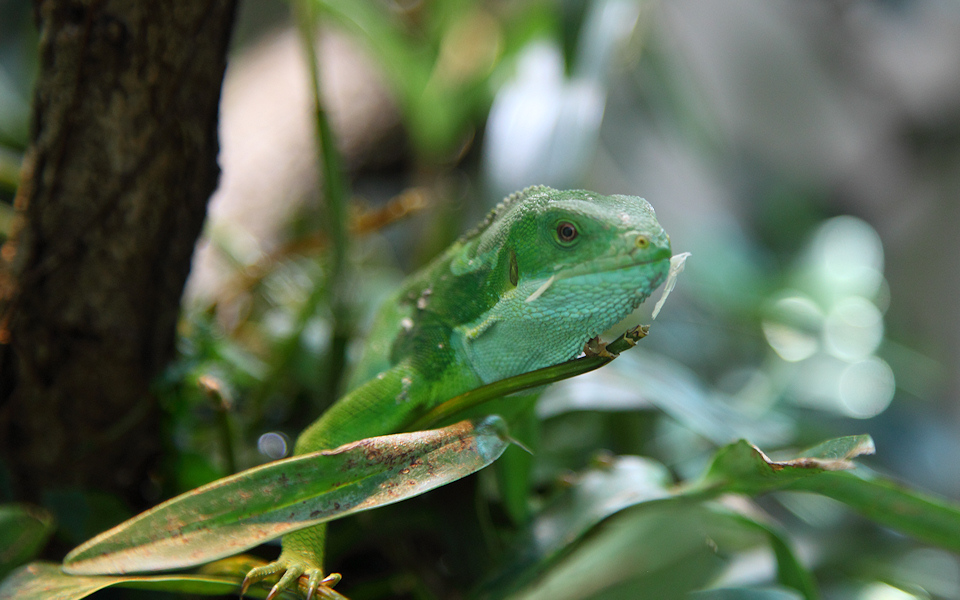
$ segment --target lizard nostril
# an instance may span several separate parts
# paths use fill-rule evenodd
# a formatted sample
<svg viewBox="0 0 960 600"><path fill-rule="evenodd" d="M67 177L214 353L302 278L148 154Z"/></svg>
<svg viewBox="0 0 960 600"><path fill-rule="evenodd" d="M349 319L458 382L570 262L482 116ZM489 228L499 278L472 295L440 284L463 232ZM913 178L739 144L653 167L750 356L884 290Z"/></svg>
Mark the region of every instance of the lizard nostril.
<svg viewBox="0 0 960 600"><path fill-rule="evenodd" d="M650 245L650 241L648 237L644 235L638 235L635 241L637 248L641 249L645 249Z"/></svg>

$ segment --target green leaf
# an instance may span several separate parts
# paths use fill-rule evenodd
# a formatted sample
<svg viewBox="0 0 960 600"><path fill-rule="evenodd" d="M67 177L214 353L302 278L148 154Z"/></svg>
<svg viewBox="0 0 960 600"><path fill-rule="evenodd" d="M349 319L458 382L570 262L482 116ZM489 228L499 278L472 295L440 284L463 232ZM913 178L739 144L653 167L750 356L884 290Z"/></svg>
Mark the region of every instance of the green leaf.
<svg viewBox="0 0 960 600"><path fill-rule="evenodd" d="M719 449L704 478L684 492L689 497L707 497L723 493L738 493L756 495L780 489L798 490L815 492L841 502L868 518L921 540L954 551L960 551L960 506L919 491L910 489L882 477L868 474L863 468L854 473L842 471L853 468L852 457L874 453L874 444L868 435L837 438L813 447L792 460L774 461L745 440Z"/></svg>
<svg viewBox="0 0 960 600"><path fill-rule="evenodd" d="M705 585L716 575L723 563L705 541L703 517L709 517L703 507L660 504L651 510L630 510L609 520L576 545L570 552L529 585L509 597L514 600L582 600L587 599L620 600L680 600L689 592ZM494 593L487 597L500 598L505 596Z"/></svg>
<svg viewBox="0 0 960 600"><path fill-rule="evenodd" d="M40 551L55 528L53 519L49 512L38 507L22 504L0 504L0 579L15 568L29 561Z"/></svg>
<svg viewBox="0 0 960 600"><path fill-rule="evenodd" d="M81 575L106 574L175 569L197 565L242 552L267 540L330 520L413 497L477 471L497 459L507 445L504 420L494 416L478 421L465 421L443 429L369 438L333 449L271 463L216 481L166 502L102 534L72 551L63 562L66 573Z"/></svg>
<svg viewBox="0 0 960 600"><path fill-rule="evenodd" d="M875 454L875 445L870 435L857 435L837 438L825 441L800 453L799 457L813 459L819 461L836 463L822 466L826 470L840 470L852 468L850 460L859 456Z"/></svg>
<svg viewBox="0 0 960 600"><path fill-rule="evenodd" d="M719 449L704 477L692 486L671 488L669 475L662 465L636 457L620 457L607 469L588 473L579 483L553 500L534 521L504 562L507 566L483 588L488 597L500 597L516 592L551 570L585 535L610 516L627 508L633 513L640 509L659 515L686 510L725 493L757 494L780 488L813 475L851 467L850 459L873 451L873 441L867 436L853 436L829 441L801 453L799 457L789 460L775 461L744 440ZM797 559L788 543L776 529L750 517L713 507L709 522L718 523L725 518L734 528L760 533L773 550L778 566L778 576L781 583L794 588L809 600L817 598L818 594L813 578ZM557 590L553 584L547 583L543 589ZM680 595L680 588L663 592ZM529 590L525 593L538 598L537 594ZM680 544L677 553L685 552Z"/></svg>
<svg viewBox="0 0 960 600"><path fill-rule="evenodd" d="M720 574L731 558L765 543L767 539L763 533L734 514L713 504L691 504L678 498L644 503L629 508L607 520L576 544L572 551L518 593L508 596L514 600L619 600L659 600L684 599L691 592L707 585ZM501 598L504 594L492 593L489 598Z"/></svg>
<svg viewBox="0 0 960 600"><path fill-rule="evenodd" d="M820 596L813 575L801 564L792 547L784 537L774 528L766 525L765 530L777 563L778 580L782 585L790 587L802 594L803 600L817 600Z"/></svg>
<svg viewBox="0 0 960 600"><path fill-rule="evenodd" d="M542 511L518 540L504 562L505 566L499 575L483 587L490 597L503 597L510 591L518 589L545 570L565 552L570 546L607 517L635 504L669 497L670 474L665 467L651 460L633 456L617 457L614 463L607 468L587 471L575 485L559 495Z"/></svg>
<svg viewBox="0 0 960 600"><path fill-rule="evenodd" d="M79 600L108 587L120 587L187 594L220 595L239 593L242 578L207 575L116 576L78 576L65 574L57 564L38 562L21 567L0 585L0 600L11 600L27 598L31 600ZM252 587L246 595L265 599L268 592L267 587ZM299 598L293 593L285 592L275 597L290 600Z"/></svg>
<svg viewBox="0 0 960 600"><path fill-rule="evenodd" d="M693 486L692 491L705 491L712 490L717 493L738 493L755 495L782 488L798 480L829 471L849 469L853 467L852 457L874 453L874 445L869 435L843 437L825 442L800 454L798 458L780 461L773 461L757 447L744 440L726 446L717 451L711 464L702 480Z"/></svg>
<svg viewBox="0 0 960 600"><path fill-rule="evenodd" d="M428 52L426 46L420 47L405 32L399 20L383 7L373 3L344 0L317 0L318 5L330 19L365 40L384 68L385 72L398 94L403 107L408 111L414 105L428 83L435 56Z"/></svg>
<svg viewBox="0 0 960 600"><path fill-rule="evenodd" d="M855 472L838 472L824 473L819 477L794 481L788 489L815 492L839 501L868 518L921 540L960 553L960 506L918 491L909 489L897 483L859 470Z"/></svg>
<svg viewBox="0 0 960 600"><path fill-rule="evenodd" d="M689 595L689 600L801 600L802 597L792 590L781 588L764 587L762 588L721 588L694 592Z"/></svg>
<svg viewBox="0 0 960 600"><path fill-rule="evenodd" d="M769 543L777 561L779 582L800 591L806 600L814 600L819 597L813 578L797 559L790 546L775 527L757 520L753 515L734 511L722 505L703 504L719 492L714 489L705 494L672 487L669 473L662 465L641 457L621 456L605 467L587 472L576 484L553 499L535 519L506 556L500 573L483 587L485 597L503 597L523 589L524 597L539 597L540 591L556 592L557 584L552 580L565 577L551 572L556 568L577 571L571 566L554 566L567 562L566 555L572 551L581 554L584 550L574 547L589 533L597 529L601 522L626 509L629 514L616 517L618 524L636 522L640 537L609 542L620 548L629 543L639 547L650 544L656 547L646 564L659 564L658 568L683 570L682 566L668 564L663 539L670 540L672 556L694 556L704 544L704 526L713 531L715 539L727 539L727 545ZM673 528L665 538L654 536L650 531L661 532L660 520L679 518L688 520L687 527ZM664 593L679 594L694 587L683 587L669 590L658 588ZM530 588L530 583L546 574L547 580ZM643 574L621 574L632 581ZM681 578L686 586L695 580L685 575ZM574 560L591 562L592 558L581 557ZM632 555L640 556L641 550L632 549ZM598 547L593 552L608 553Z"/></svg>
<svg viewBox="0 0 960 600"><path fill-rule="evenodd" d="M778 580L780 584L791 588L800 593L803 600L817 600L820 596L813 575L801 564L792 547L777 526L754 517L753 511L741 512L730 510L729 505L721 509L730 513L731 518L747 527L756 529L765 535L776 560ZM752 591L760 594L757 598L763 598L768 589ZM737 597L720 594L717 598ZM789 595L788 598L794 598L796 595ZM717 592L722 592L722 590L711 590ZM745 595L749 598L755 596ZM703 596L707 598L713 596Z"/></svg>

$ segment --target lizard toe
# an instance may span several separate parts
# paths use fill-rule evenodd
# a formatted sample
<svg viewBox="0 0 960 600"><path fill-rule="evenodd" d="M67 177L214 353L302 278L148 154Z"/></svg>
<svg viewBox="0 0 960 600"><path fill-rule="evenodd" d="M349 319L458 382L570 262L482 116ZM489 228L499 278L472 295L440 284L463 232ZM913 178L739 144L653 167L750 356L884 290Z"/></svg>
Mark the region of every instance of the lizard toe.
<svg viewBox="0 0 960 600"><path fill-rule="evenodd" d="M240 596L243 597L251 585L255 584L277 574L286 569L285 565L279 562L272 562L272 563L251 569L245 576L241 586Z"/></svg>
<svg viewBox="0 0 960 600"><path fill-rule="evenodd" d="M325 574L322 570L303 563L278 560L263 566L257 567L249 571L244 579L241 589L241 598L245 595L250 586L268 580L276 575L280 575L279 579L266 596L266 600L273 600L285 591L295 592L299 591L300 595L308 600L347 600L345 596L332 589L341 579L340 573Z"/></svg>
<svg viewBox="0 0 960 600"><path fill-rule="evenodd" d="M342 578L339 573L332 573L325 576L321 570L317 569L311 569L305 574L308 578L306 600L312 600L315 598L325 600L347 600L344 596L332 589Z"/></svg>
<svg viewBox="0 0 960 600"><path fill-rule="evenodd" d="M286 569L277 584L275 584L268 594L265 600L272 600L280 593L288 588L296 582L305 570L304 566L300 564L295 563L293 564L287 564Z"/></svg>

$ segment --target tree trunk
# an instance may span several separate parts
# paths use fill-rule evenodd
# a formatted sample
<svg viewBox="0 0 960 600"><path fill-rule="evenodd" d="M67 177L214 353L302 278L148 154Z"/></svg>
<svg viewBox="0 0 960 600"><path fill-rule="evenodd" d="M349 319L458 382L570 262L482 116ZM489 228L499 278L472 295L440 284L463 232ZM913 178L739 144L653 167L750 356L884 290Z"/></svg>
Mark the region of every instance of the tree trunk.
<svg viewBox="0 0 960 600"><path fill-rule="evenodd" d="M101 0L39 0L34 7L40 33L40 69L34 97L31 147L27 151L16 201L19 225L2 252L0 293L0 459L10 473L17 497L37 499L43 489L78 486L118 493L136 505L144 503L136 494L159 450L158 410L149 385L172 357L180 298L208 200L218 181L217 121L219 97L236 0L153 1Z"/></svg>

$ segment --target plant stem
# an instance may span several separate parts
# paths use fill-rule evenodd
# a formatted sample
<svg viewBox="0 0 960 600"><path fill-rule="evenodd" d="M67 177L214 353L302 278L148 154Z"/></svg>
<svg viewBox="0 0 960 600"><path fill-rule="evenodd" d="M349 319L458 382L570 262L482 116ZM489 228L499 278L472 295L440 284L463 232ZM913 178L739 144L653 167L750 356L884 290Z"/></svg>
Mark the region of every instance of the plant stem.
<svg viewBox="0 0 960 600"><path fill-rule="evenodd" d="M322 100L319 64L315 46L317 17L317 3L310 0L300 0L294 3L295 13L308 63L312 83L316 138L318 147L318 161L326 210L324 223L330 246L328 273L325 279L326 297L331 313L331 336L327 357L327 377L326 395L331 403L338 395L345 364L345 353L352 329L348 305L346 301L346 259L349 249L347 214L348 184L344 175L343 163Z"/></svg>
<svg viewBox="0 0 960 600"><path fill-rule="evenodd" d="M596 369L609 363L622 352L632 347L648 333L649 326L641 325L628 331L605 347L601 343L599 351L552 366L543 368L488 384L461 394L437 406L413 422L409 427L411 431L431 428L447 421L457 414L503 396L570 378Z"/></svg>

